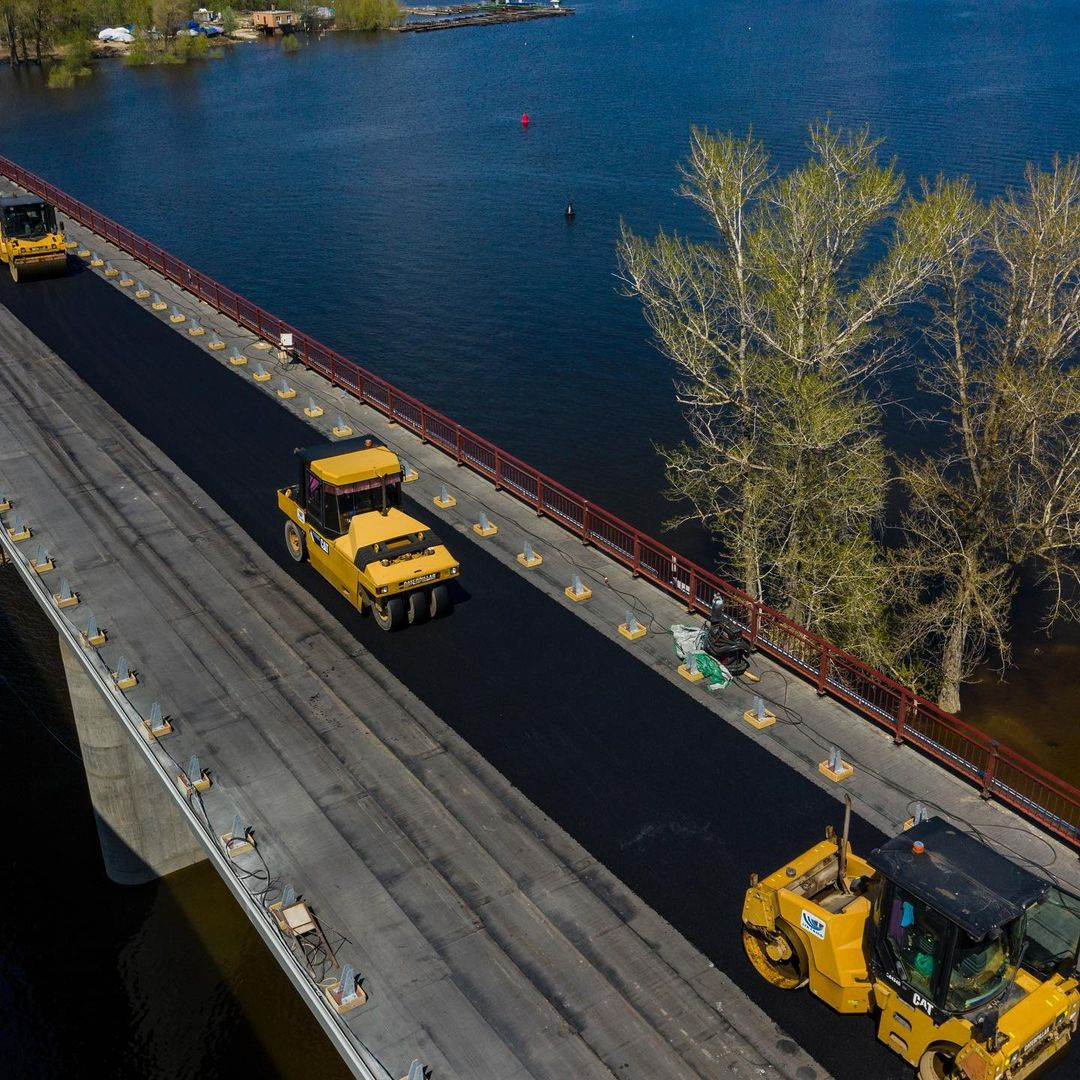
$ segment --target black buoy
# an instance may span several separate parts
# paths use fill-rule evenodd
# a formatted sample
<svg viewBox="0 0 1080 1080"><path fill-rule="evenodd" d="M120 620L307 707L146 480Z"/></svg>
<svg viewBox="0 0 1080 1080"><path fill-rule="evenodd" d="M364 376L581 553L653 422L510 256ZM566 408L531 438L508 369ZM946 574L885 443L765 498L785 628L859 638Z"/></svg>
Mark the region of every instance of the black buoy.
<svg viewBox="0 0 1080 1080"><path fill-rule="evenodd" d="M565 216L568 221L574 220L575 215L575 211L572 203L569 199L565 211Z"/></svg>

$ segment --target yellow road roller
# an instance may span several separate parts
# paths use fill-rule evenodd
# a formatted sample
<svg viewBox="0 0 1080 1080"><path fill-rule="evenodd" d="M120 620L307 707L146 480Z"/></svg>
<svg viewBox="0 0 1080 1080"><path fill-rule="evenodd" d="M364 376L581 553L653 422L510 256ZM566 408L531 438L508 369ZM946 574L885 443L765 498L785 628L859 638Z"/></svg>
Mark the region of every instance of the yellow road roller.
<svg viewBox="0 0 1080 1080"><path fill-rule="evenodd" d="M278 491L278 504L285 517L284 533L287 552L296 563L307 560L362 613L370 609L379 628L389 631L447 614L452 608L451 582L459 576L460 566L432 529L401 510L402 467L398 456L371 435L297 449L298 483Z"/></svg>
<svg viewBox="0 0 1080 1080"><path fill-rule="evenodd" d="M0 197L0 262L7 264L12 280L19 282L41 277L62 275L67 269L67 253L62 226L58 226L54 208L35 195Z"/></svg>
<svg viewBox="0 0 1080 1080"><path fill-rule="evenodd" d="M1077 964L1080 941L1080 899L1016 863L938 816L918 822L862 859L850 851L847 843L850 802L841 838L829 827L824 840L762 879L753 874L743 905L743 947L756 970L773 985L788 990L805 986L839 1012L872 1014L879 1039L917 1069L919 1080L1024 1080L1067 1053L1080 1011Z"/></svg>

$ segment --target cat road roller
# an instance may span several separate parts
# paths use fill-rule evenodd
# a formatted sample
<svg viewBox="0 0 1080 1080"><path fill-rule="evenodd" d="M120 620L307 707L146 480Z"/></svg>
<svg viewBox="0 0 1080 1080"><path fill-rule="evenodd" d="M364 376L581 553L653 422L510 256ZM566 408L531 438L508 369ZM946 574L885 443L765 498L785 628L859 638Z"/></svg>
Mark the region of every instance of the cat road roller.
<svg viewBox="0 0 1080 1080"><path fill-rule="evenodd" d="M62 275L67 269L67 253L62 226L58 226L54 208L34 195L0 197L0 262L7 264L12 279L17 282L39 277Z"/></svg>
<svg viewBox="0 0 1080 1080"><path fill-rule="evenodd" d="M402 470L398 457L372 435L297 449L298 484L278 491L278 504L286 519L284 530L287 551L295 562L307 560L361 612L370 609L378 626L388 631L448 613L453 603L448 585L458 576L461 567L429 527L401 511Z"/></svg>
<svg viewBox="0 0 1080 1080"><path fill-rule="evenodd" d="M873 1014L879 1039L917 1069L920 1080L1021 1080L1064 1057L1077 1024L1080 1003L1076 955L1080 941L1080 901L936 816L914 825L863 858L851 853L846 839L850 802L842 838L827 828L826 839L761 880L752 875L742 911L744 949L760 975L784 990L805 986L839 1012Z"/></svg>

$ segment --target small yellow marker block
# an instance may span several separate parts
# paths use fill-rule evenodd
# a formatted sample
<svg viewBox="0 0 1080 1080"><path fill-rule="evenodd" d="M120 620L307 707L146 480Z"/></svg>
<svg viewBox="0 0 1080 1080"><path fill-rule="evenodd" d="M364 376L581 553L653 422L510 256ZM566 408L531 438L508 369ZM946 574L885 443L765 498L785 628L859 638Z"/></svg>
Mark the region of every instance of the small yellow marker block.
<svg viewBox="0 0 1080 1080"><path fill-rule="evenodd" d="M144 719L143 723L147 734L153 738L157 739L165 737L173 732L173 728L171 724L167 719L163 719L161 726L155 730L152 726L149 720Z"/></svg>
<svg viewBox="0 0 1080 1080"><path fill-rule="evenodd" d="M343 426L334 425L331 430L332 435L338 438L347 438L352 436L354 430L347 424Z"/></svg>
<svg viewBox="0 0 1080 1080"><path fill-rule="evenodd" d="M283 400L290 400L296 397L297 393L295 389L291 387L287 389L279 389L275 392L279 398Z"/></svg>
<svg viewBox="0 0 1080 1080"><path fill-rule="evenodd" d="M31 538L32 533L29 527L24 525L21 531L16 532L14 528L10 527L6 530L10 540L17 542L23 541Z"/></svg>
<svg viewBox="0 0 1080 1080"><path fill-rule="evenodd" d="M752 683L759 683L762 677L748 670L741 676L745 681Z"/></svg>
<svg viewBox="0 0 1080 1080"><path fill-rule="evenodd" d="M99 257L97 258L91 259L90 264L93 267L100 267L104 265L104 260Z"/></svg>
<svg viewBox="0 0 1080 1080"><path fill-rule="evenodd" d="M126 277L119 280L118 285L123 288L127 288L134 285L134 279Z"/></svg>
<svg viewBox="0 0 1080 1080"><path fill-rule="evenodd" d="M220 835L221 842L227 856L231 859L254 850L255 844L249 833L237 838L230 831Z"/></svg>
<svg viewBox="0 0 1080 1080"><path fill-rule="evenodd" d="M54 593L53 598L58 608L62 609L72 607L78 604L80 600L78 593L72 591L70 596L65 598L59 593Z"/></svg>
<svg viewBox="0 0 1080 1080"><path fill-rule="evenodd" d="M141 299L147 299L151 294L149 290L145 289L137 289L134 294L136 298Z"/></svg>
<svg viewBox="0 0 1080 1080"><path fill-rule="evenodd" d="M186 319L186 316L178 312L169 316L170 323L177 324L183 323Z"/></svg>
<svg viewBox="0 0 1080 1080"><path fill-rule="evenodd" d="M156 302L151 304L152 310L161 311L166 310L168 306L165 302L161 301Z"/></svg>
<svg viewBox="0 0 1080 1080"><path fill-rule="evenodd" d="M517 562L525 568L530 569L540 566L544 562L543 557L538 554L534 551L531 558L527 558L523 552L516 555Z"/></svg>
<svg viewBox="0 0 1080 1080"><path fill-rule="evenodd" d="M254 380L259 383L264 383L271 380L272 376L271 373L265 371L260 374L258 371L255 371L252 376Z"/></svg>
<svg viewBox="0 0 1080 1080"><path fill-rule="evenodd" d="M475 534L482 537L489 537L497 534L499 528L489 521L487 526L483 527L479 522L472 525L472 529Z"/></svg>
<svg viewBox="0 0 1080 1080"><path fill-rule="evenodd" d="M78 257L83 258L89 258L91 254L90 250L85 248L81 248L77 252Z"/></svg>
<svg viewBox="0 0 1080 1080"><path fill-rule="evenodd" d="M119 277L120 271L113 267L104 270L104 275L108 278L112 278Z"/></svg>
<svg viewBox="0 0 1080 1080"><path fill-rule="evenodd" d="M187 776L183 773L178 774L176 778L177 784L181 791L186 795L190 797L193 791L200 792L204 792L209 789L211 785L211 780L204 770L198 780L192 783Z"/></svg>
<svg viewBox="0 0 1080 1080"><path fill-rule="evenodd" d="M586 601L592 597L592 590L587 587L583 586L580 592L575 592L572 585L565 588L564 593L570 600L576 603L580 603Z"/></svg>
<svg viewBox="0 0 1080 1080"><path fill-rule="evenodd" d="M704 680L704 674L700 671L691 672L689 668L684 664L680 664L677 670L679 675L691 683L696 683Z"/></svg>
<svg viewBox="0 0 1080 1080"><path fill-rule="evenodd" d="M358 986L355 987L355 998L342 1005L343 990L339 981L333 981L324 987L324 993L328 1001L339 1015L344 1014L366 1003L367 995L363 988Z"/></svg>
<svg viewBox="0 0 1080 1080"><path fill-rule="evenodd" d="M835 771L830 768L830 764L828 759L819 763L818 770L821 774L834 782L840 782L846 779L852 775L854 771L853 765L841 759L839 769Z"/></svg>
<svg viewBox="0 0 1080 1080"><path fill-rule="evenodd" d="M316 405L314 409L306 407L303 409L305 415L309 418L313 419L318 418L324 415L324 411L322 407Z"/></svg>
<svg viewBox="0 0 1080 1080"><path fill-rule="evenodd" d="M213 351L218 351L223 350L226 346L225 342L220 340L209 343L208 348Z"/></svg>
<svg viewBox="0 0 1080 1080"><path fill-rule="evenodd" d="M260 351L264 351L270 349L271 347L270 343L261 339L253 343L253 348Z"/></svg>
<svg viewBox="0 0 1080 1080"><path fill-rule="evenodd" d="M402 481L405 484L414 482L419 479L419 475L416 469L409 466L408 471L403 474Z"/></svg>
<svg viewBox="0 0 1080 1080"><path fill-rule="evenodd" d="M112 672L112 677L118 689L125 691L132 689L137 685L138 681L134 672L130 672L126 678L120 679L117 672Z"/></svg>
<svg viewBox="0 0 1080 1080"><path fill-rule="evenodd" d="M247 365L249 359L243 354L238 353L234 355L231 355L228 359L229 364L235 367ZM264 373L267 378L261 379L257 374L255 378L259 381L265 381L270 377L268 373Z"/></svg>
<svg viewBox="0 0 1080 1080"><path fill-rule="evenodd" d="M33 559L30 562L31 567L39 574L52 571L55 567L53 560L46 555L46 559L39 563Z"/></svg>
<svg viewBox="0 0 1080 1080"><path fill-rule="evenodd" d="M64 243L65 250L75 250L78 246L77 242L73 241L68 241Z"/></svg>
<svg viewBox="0 0 1080 1080"><path fill-rule="evenodd" d="M448 509L457 505L457 501L455 497L448 494L444 500L440 495L433 498L433 504L440 509Z"/></svg>
<svg viewBox="0 0 1080 1080"><path fill-rule="evenodd" d="M206 332L205 328L200 325L191 325L187 331L189 336L196 337L204 336Z"/></svg>
<svg viewBox="0 0 1080 1080"><path fill-rule="evenodd" d="M625 623L618 625L617 629L620 635L630 641L634 641L646 636L647 631L646 627L639 623L637 623L636 629L631 631Z"/></svg>
<svg viewBox="0 0 1080 1080"><path fill-rule="evenodd" d="M90 638L84 631L80 631L80 637L85 645L93 647L99 647L105 643L107 639L104 631L99 629L98 633Z"/></svg>
<svg viewBox="0 0 1080 1080"><path fill-rule="evenodd" d="M10 500L5 498L0 498L0 512L7 512L12 508L12 504Z"/></svg>
<svg viewBox="0 0 1080 1080"><path fill-rule="evenodd" d="M748 709L744 711L743 717L745 721L757 730L763 730L774 725L778 718L771 711L765 710L763 716L760 718L754 709Z"/></svg>

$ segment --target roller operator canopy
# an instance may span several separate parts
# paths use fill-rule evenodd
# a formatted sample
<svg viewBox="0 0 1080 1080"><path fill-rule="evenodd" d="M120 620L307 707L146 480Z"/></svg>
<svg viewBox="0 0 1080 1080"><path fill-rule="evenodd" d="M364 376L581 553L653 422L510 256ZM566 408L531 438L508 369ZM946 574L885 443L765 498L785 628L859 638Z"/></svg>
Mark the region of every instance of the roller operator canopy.
<svg viewBox="0 0 1080 1080"><path fill-rule="evenodd" d="M296 450L297 455L312 474L328 484L338 486L353 484L398 474L401 468L399 458L373 436L365 436L334 443L325 443Z"/></svg>
<svg viewBox="0 0 1080 1080"><path fill-rule="evenodd" d="M867 860L869 865L908 892L940 912L976 940L981 940L990 932L1011 922L1046 895L1051 885L939 817L933 817L900 834L872 852ZM918 841L924 846L920 854L915 846Z"/></svg>

